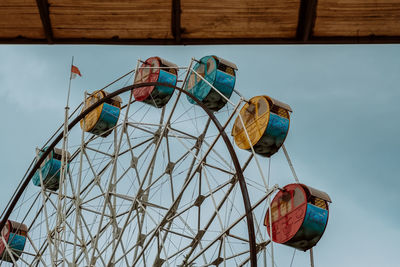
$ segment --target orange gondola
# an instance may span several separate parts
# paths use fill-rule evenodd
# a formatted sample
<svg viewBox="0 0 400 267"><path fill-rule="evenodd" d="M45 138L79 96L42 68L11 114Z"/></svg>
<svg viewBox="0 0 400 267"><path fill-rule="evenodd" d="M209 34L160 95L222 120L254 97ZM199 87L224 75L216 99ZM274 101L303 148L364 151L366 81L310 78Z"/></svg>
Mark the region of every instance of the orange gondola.
<svg viewBox="0 0 400 267"><path fill-rule="evenodd" d="M240 116L237 117L232 130L232 135L237 146L242 149L249 150L251 149L249 138L255 152L263 156L269 157L278 151L284 142L288 133L290 121L289 113L291 110L290 106L272 98L267 96L257 96L250 99L248 103L245 104L240 112Z"/></svg>
<svg viewBox="0 0 400 267"><path fill-rule="evenodd" d="M121 106L122 100L119 96L116 96L101 104L88 114L80 121L80 125L83 130L90 133L104 137L108 136L112 132L112 128L117 124L120 113ZM109 94L105 90L100 90L92 93L86 100L85 107L82 112L87 108L91 106Z"/></svg>

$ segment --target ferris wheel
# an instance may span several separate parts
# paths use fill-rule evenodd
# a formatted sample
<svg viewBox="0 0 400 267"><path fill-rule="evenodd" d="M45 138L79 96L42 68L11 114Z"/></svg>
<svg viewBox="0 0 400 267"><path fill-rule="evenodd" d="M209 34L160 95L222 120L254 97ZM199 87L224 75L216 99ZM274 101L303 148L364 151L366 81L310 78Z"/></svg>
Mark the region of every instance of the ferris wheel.
<svg viewBox="0 0 400 267"><path fill-rule="evenodd" d="M291 106L265 95L246 99L235 87L237 68L235 64L216 56L207 56L197 60L193 58L188 66L180 67L159 57L152 57L144 61L139 60L136 68L101 89L85 93L81 105L76 108L46 144L36 150L36 156L2 215L0 251L0 266L174 266L283 266L274 255L274 242L305 251L316 245L325 230L328 218L330 198L326 193L299 183L286 150L283 145L289 131ZM295 183L284 186L270 183L267 160L279 151L283 151L293 172Z"/></svg>

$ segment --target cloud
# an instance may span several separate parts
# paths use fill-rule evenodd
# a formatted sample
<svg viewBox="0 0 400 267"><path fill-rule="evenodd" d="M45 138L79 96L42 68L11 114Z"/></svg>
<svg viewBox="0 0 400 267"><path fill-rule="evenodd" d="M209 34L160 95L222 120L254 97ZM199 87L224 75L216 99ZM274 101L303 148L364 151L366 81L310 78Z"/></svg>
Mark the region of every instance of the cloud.
<svg viewBox="0 0 400 267"><path fill-rule="evenodd" d="M2 61L0 65L0 96L8 102L20 110L28 112L37 111L54 111L64 104L65 99L60 99L58 90L61 88L66 88L67 84L59 85L58 74L59 70L55 69L53 63L46 60L40 60L40 54L30 53L23 49L19 49L12 47L3 48Z"/></svg>

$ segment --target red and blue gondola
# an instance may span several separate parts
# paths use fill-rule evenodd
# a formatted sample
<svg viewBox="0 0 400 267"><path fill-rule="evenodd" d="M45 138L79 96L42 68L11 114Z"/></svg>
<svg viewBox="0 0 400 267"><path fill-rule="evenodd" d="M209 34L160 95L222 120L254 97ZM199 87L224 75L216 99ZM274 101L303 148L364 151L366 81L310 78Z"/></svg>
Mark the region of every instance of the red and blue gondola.
<svg viewBox="0 0 400 267"><path fill-rule="evenodd" d="M28 229L25 224L19 223L9 220L8 219L1 232L2 237L0 243L0 256L3 261L12 262L12 258L16 261L18 260L23 251L25 246L27 233ZM6 247L6 243L9 248L8 251ZM12 257L10 254L11 251Z"/></svg>
<svg viewBox="0 0 400 267"><path fill-rule="evenodd" d="M272 241L279 243L305 251L315 246L322 236L326 228L329 214L329 209L328 205L331 201L329 195L324 192L302 184L289 184L284 187L274 198L271 203L271 224L270 223L270 208L266 214L264 224L267 228L268 233L271 238L271 226L272 224Z"/></svg>
<svg viewBox="0 0 400 267"><path fill-rule="evenodd" d="M176 87L177 81L178 66L166 60L159 57L151 57L146 60L139 68L136 75L134 84L153 82L164 83L169 84ZM166 105L172 96L174 89L173 87L163 86L150 86L135 88L133 91L133 93L135 100L140 101L158 108L160 108Z"/></svg>

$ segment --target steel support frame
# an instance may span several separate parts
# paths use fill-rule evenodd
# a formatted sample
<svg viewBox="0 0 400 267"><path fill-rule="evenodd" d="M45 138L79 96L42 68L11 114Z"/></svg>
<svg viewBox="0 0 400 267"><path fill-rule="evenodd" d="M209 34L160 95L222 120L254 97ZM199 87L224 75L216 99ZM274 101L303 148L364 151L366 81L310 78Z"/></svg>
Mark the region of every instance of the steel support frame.
<svg viewBox="0 0 400 267"><path fill-rule="evenodd" d="M97 102L82 112L68 124L68 132L76 125L88 114L103 103L118 95L136 88L148 86L165 86L173 88L190 97L205 111L220 133L223 140L226 145L233 162L239 183L243 199L247 224L249 239L250 262L252 266L257 266L257 251L253 216L251 210L251 204L245 179L237 156L232 144L223 127L211 111L195 97L193 95L179 87L164 83L151 82L147 83L136 84L124 87L111 93ZM48 155L63 138L63 133L60 133L48 147L48 148L41 156L34 165L17 191L7 210L4 214L3 220L0 223L0 230L4 227L5 223L11 214L18 201L29 184L30 181L37 169L39 169L41 164Z"/></svg>

